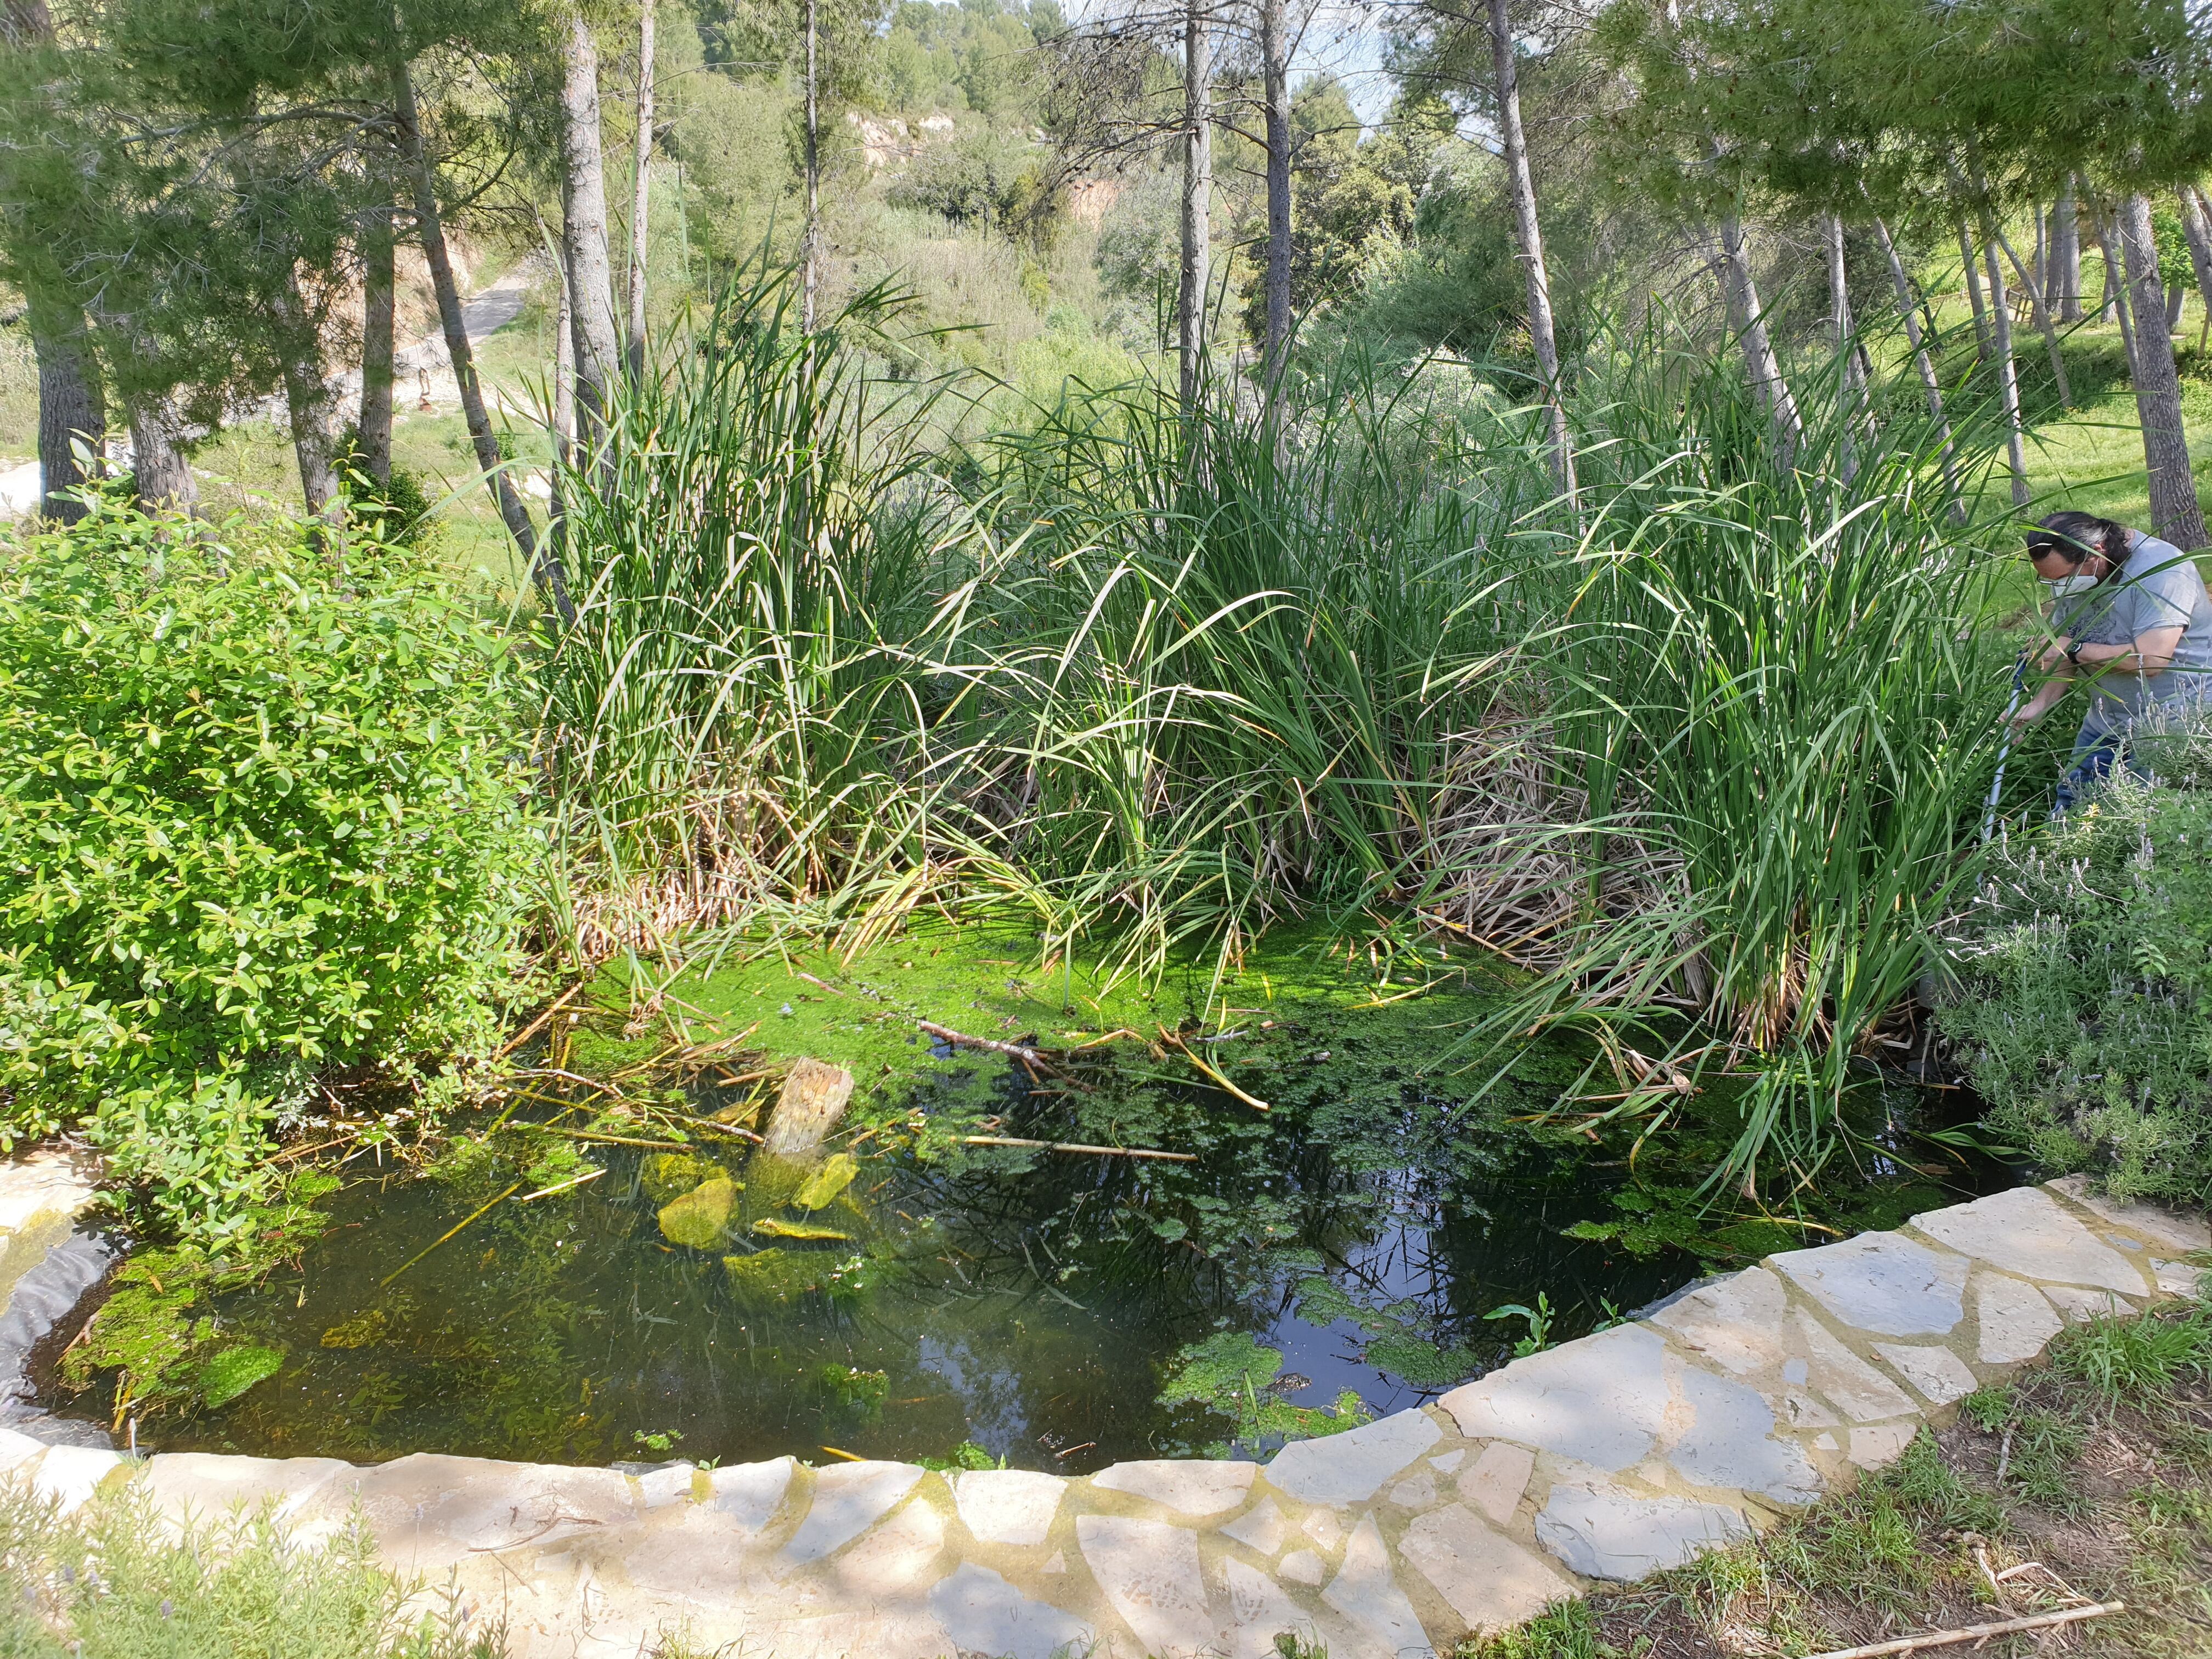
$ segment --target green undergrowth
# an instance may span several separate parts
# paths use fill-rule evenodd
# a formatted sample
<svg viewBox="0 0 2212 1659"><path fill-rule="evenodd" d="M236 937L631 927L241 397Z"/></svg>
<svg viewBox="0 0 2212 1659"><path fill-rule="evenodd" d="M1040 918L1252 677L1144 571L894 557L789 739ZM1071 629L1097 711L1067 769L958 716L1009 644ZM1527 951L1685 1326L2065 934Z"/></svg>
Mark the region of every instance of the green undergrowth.
<svg viewBox="0 0 2212 1659"><path fill-rule="evenodd" d="M1456 1659L1682 1659L1724 1652L1798 1656L2051 1611L2087 1601L2125 1602L2126 1611L2071 1626L2063 1651L2118 1659L2187 1659L2212 1649L2212 1317L2201 1309L2094 1321L2062 1336L2045 1364L1967 1397L1948 1427L1924 1431L1893 1467L1749 1542L1635 1584L1560 1604L1519 1630L1462 1644ZM1995 1639L1975 1650L2002 1659L2053 1650L2033 1632Z"/></svg>
<svg viewBox="0 0 2212 1659"><path fill-rule="evenodd" d="M2119 777L2064 819L2007 837L1948 944L1955 985L1940 1018L1997 1132L2053 1174L2087 1170L2117 1196L2202 1206L2212 1200L2212 1121L2203 1104L2212 1085L2212 728L2197 727L2143 738L2136 759L2153 778Z"/></svg>
<svg viewBox="0 0 2212 1659"><path fill-rule="evenodd" d="M514 646L420 556L350 526L339 547L297 523L165 520L101 500L68 531L0 533L0 1146L81 1127L165 1228L207 1237L237 1231L261 1196L274 1121L333 1069L381 1067L434 1105L455 1093L457 1066L492 1049L524 966L520 936L538 901L543 849L531 816Z"/></svg>
<svg viewBox="0 0 2212 1659"><path fill-rule="evenodd" d="M173 1523L157 1516L143 1480L103 1491L69 1516L18 1480L0 1486L0 1651L13 1659L502 1659L507 1649L503 1626L470 1620L457 1597L430 1596L433 1611L410 1599L423 1587L398 1577L380 1563L367 1524L358 1516L312 1548L264 1512Z"/></svg>

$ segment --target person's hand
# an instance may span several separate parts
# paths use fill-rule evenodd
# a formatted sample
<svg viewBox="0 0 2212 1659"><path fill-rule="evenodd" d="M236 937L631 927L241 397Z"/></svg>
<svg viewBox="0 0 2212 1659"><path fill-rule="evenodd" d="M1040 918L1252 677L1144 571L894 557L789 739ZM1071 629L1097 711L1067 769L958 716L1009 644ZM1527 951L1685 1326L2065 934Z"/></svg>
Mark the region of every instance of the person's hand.
<svg viewBox="0 0 2212 1659"><path fill-rule="evenodd" d="M2010 726L2015 732L2023 730L2039 718L2044 710L2032 703L2022 705L2010 713L2007 719Z"/></svg>
<svg viewBox="0 0 2212 1659"><path fill-rule="evenodd" d="M2061 637L2046 648L2038 659L2038 666L2040 672L2050 673L2057 672L2068 664L2066 652L2071 642L2069 639Z"/></svg>

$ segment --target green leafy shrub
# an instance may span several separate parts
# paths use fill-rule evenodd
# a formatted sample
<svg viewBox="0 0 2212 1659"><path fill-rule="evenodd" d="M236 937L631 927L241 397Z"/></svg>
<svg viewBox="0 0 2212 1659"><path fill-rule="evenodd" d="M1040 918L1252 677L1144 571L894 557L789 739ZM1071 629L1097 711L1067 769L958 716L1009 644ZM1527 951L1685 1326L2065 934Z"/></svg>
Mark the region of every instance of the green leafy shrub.
<svg viewBox="0 0 2212 1659"><path fill-rule="evenodd" d="M2116 780L2087 806L1997 851L1976 900L1956 927L1948 953L1957 982L1939 1021L1988 1107L1990 1125L2051 1172L2092 1170L2114 1194L2202 1205L2212 1200L2212 732L2197 730L2154 739L2143 750L2157 781Z"/></svg>
<svg viewBox="0 0 2212 1659"><path fill-rule="evenodd" d="M411 1076L412 1057L488 1050L520 965L518 934L533 899L539 842L530 818L513 652L415 555L349 532L343 573L298 527L192 526L104 501L75 528L0 543L0 1142L81 1123L171 1222L203 1231L239 1225L272 1120L317 1069L379 1060Z"/></svg>

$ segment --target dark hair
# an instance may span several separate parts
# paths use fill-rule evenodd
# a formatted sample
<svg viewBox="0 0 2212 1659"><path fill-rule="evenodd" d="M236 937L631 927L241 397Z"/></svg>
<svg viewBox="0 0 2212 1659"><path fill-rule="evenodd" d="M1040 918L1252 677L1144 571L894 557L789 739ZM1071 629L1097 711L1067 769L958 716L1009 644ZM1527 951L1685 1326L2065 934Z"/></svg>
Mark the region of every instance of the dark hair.
<svg viewBox="0 0 2212 1659"><path fill-rule="evenodd" d="M2125 563L2130 550L2130 531L2117 522L2081 511L2066 509L2046 517L2026 534L2027 552L2033 562L2054 556L2077 568L2092 551L2101 553L2117 568Z"/></svg>

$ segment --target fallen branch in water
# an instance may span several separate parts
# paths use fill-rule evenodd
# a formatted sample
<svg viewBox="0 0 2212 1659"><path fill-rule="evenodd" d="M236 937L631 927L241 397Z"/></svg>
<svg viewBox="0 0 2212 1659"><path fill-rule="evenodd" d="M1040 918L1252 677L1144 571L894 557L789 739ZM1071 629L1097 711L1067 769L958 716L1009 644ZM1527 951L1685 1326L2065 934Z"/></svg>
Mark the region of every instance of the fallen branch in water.
<svg viewBox="0 0 2212 1659"><path fill-rule="evenodd" d="M501 1058L533 1036L584 988L586 981L580 981L545 1009L518 1034L505 1043L495 1052L494 1058Z"/></svg>
<svg viewBox="0 0 2212 1659"><path fill-rule="evenodd" d="M698 1151L696 1143L621 1136L588 1130L534 1123L519 1123L514 1127L525 1132L534 1132L596 1144L614 1145L668 1152Z"/></svg>
<svg viewBox="0 0 2212 1659"><path fill-rule="evenodd" d="M388 1286L393 1280L465 1229L477 1219L517 1191L523 1183L518 1181L480 1207L380 1281L380 1288Z"/></svg>
<svg viewBox="0 0 2212 1659"><path fill-rule="evenodd" d="M968 1047L1006 1055L1030 1064L1057 1070L1055 1060L1046 1052L1028 1045L1006 1042L962 1033L927 1020L920 1020L915 1023L921 1031L951 1045Z"/></svg>
<svg viewBox="0 0 2212 1659"><path fill-rule="evenodd" d="M582 1175L563 1182L537 1190L517 1200L517 1203L525 1203L574 1188L598 1178L606 1173L605 1166L599 1166Z"/></svg>
<svg viewBox="0 0 2212 1659"><path fill-rule="evenodd" d="M972 1146L1038 1149L1055 1152L1119 1157L1163 1161L1196 1162L1197 1155L1148 1149L1112 1147L1072 1143L1055 1143L1030 1139L984 1135L963 1136L962 1144Z"/></svg>
<svg viewBox="0 0 2212 1659"><path fill-rule="evenodd" d="M1908 1655L1926 1648L1987 1640L1994 1637L2030 1630L2050 1628L2125 1610L2124 1602L2112 1601L1906 1638L1814 1655L1812 1659L1887 1659L1887 1656Z"/></svg>

